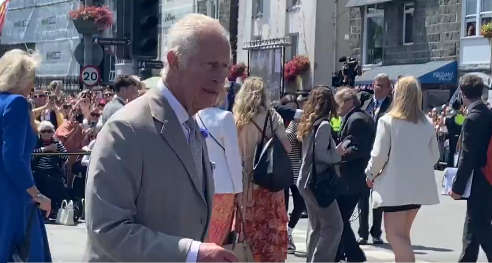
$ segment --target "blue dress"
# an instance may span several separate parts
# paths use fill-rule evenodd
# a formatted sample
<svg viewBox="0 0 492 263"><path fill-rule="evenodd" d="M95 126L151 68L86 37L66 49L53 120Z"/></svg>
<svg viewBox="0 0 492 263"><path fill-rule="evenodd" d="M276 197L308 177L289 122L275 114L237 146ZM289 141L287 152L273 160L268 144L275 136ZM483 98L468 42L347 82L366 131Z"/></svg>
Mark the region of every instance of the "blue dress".
<svg viewBox="0 0 492 263"><path fill-rule="evenodd" d="M32 199L26 191L34 185L30 162L32 153L36 143L36 133L31 125L30 114L30 104L23 96L6 93L0 93L0 139L1 145L0 162L0 263L12 261L13 247L20 242L26 231L30 211L33 206ZM29 262L52 262L43 216L40 209L34 219L31 235L31 241Z"/></svg>

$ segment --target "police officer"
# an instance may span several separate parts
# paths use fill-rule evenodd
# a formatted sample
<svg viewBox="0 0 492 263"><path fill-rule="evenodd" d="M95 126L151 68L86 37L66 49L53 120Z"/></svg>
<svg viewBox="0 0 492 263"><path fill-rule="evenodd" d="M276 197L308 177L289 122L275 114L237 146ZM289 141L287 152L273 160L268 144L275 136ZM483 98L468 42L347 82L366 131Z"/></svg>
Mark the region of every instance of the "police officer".
<svg viewBox="0 0 492 263"><path fill-rule="evenodd" d="M342 119L339 115L338 117L332 117L330 121L330 122L332 129L332 136L336 143L338 144L339 142L339 134L341 129Z"/></svg>
<svg viewBox="0 0 492 263"><path fill-rule="evenodd" d="M456 100L452 105L453 111L446 117L445 122L446 128L447 126L448 134L447 138L449 141L449 150L447 158L447 167L454 167L454 158L459 137L463 123L465 118L463 114L460 110L461 104Z"/></svg>

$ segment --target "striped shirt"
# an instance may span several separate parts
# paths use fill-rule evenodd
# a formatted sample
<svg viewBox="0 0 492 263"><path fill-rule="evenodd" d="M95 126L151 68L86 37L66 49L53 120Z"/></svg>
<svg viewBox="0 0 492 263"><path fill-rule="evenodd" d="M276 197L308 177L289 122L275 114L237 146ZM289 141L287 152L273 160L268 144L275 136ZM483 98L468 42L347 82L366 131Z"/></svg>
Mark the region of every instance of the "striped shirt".
<svg viewBox="0 0 492 263"><path fill-rule="evenodd" d="M57 167L54 167L54 164L59 163L58 160L62 160L62 163L68 160L68 155L58 155L56 156L34 156L31 158L39 157L39 159L36 164L35 163L37 169L46 170L52 169ZM54 138L53 142L56 146L58 154L59 153L66 153L67 151L65 147L63 145L58 139ZM34 153L42 153L42 147L36 148L34 149Z"/></svg>
<svg viewBox="0 0 492 263"><path fill-rule="evenodd" d="M298 121L293 120L289 124L289 125L286 130L287 136L291 145L292 149L292 151L288 154L291 161L295 184L296 182L299 174L301 163L302 151L302 147L301 143L297 138L297 131Z"/></svg>

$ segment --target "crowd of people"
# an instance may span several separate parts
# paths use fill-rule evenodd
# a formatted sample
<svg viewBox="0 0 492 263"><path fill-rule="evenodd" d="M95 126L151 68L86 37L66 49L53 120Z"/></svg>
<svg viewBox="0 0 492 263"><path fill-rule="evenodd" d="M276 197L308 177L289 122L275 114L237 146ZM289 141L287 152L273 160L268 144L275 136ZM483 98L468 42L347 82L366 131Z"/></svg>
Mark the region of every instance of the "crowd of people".
<svg viewBox="0 0 492 263"><path fill-rule="evenodd" d="M227 79L231 58L228 34L218 21L203 15L191 14L176 22L167 33L167 65L157 86L144 94L141 81L132 76L118 76L111 90L100 92L83 91L75 96L62 94L58 83L53 83L50 91L33 91L34 75L38 62L33 54L18 50L8 51L0 60L0 139L3 143L0 161L0 209L7 212L0 215L0 234L7 245L0 247L0 260L9 261L22 256L23 237L30 236L29 261L52 262L43 218L54 213L65 194L60 188L74 189L75 178L84 178L86 171L78 168L88 164L87 181L82 183L86 222L88 242L84 262L285 262L288 253L295 252L292 232L305 209L311 226L307 248L307 262L363 262L368 260L359 245L367 244L370 234L374 244L382 243L382 225L397 262L415 262L410 236L412 226L421 206L439 204L434 167L440 156L436 130L450 128L448 120L434 123L422 110L422 92L418 80L410 76L402 76L392 91L389 76L381 74L374 79L374 94L359 92L347 86L335 91L327 86L315 86L307 97L286 96L277 104L270 103L267 86L261 78L249 76L232 97L227 96L231 85ZM463 103L469 107L462 125L461 153L456 180L449 194L453 199L461 199L468 181L473 180L473 191L467 202L463 252L460 262L476 262L480 245L491 262L492 258L492 203L482 200L492 200L492 183L487 182L488 174L480 170L487 162L487 148L492 132L492 115L480 98L484 84L477 77L466 77L460 84ZM357 205L361 210L358 240L349 221ZM79 161L67 153L89 150L91 156ZM294 198L294 211L288 216L289 189ZM32 222L29 216L35 202L40 209ZM369 228L369 209L373 214L373 226ZM276 174L280 166L289 173ZM29 220L32 224L31 232L25 232ZM271 191L281 185L287 190ZM66 178L59 172L66 168ZM335 132L333 122L340 124ZM55 152L60 155L38 155Z"/></svg>

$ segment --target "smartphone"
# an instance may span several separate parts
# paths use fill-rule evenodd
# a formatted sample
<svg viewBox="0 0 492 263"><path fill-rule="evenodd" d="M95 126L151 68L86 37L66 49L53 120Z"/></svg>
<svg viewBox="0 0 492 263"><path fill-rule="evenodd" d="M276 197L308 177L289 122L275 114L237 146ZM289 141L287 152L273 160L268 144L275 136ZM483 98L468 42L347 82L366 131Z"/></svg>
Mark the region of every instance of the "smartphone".
<svg viewBox="0 0 492 263"><path fill-rule="evenodd" d="M351 141L352 140L345 140L344 142L343 140L342 147L345 148L346 148L350 145Z"/></svg>

